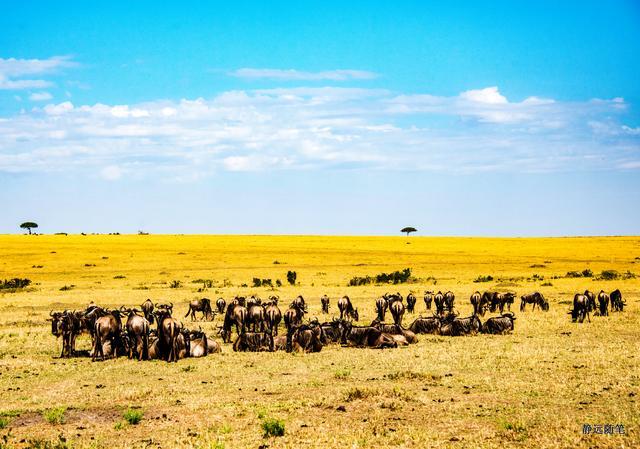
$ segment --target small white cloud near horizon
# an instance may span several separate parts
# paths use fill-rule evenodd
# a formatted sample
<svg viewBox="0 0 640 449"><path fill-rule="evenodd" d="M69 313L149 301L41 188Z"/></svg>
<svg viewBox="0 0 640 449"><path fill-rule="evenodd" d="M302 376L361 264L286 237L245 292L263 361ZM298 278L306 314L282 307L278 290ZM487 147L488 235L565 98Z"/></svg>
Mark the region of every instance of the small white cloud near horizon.
<svg viewBox="0 0 640 449"><path fill-rule="evenodd" d="M10 90L33 89L46 88L55 85L51 81L40 79L23 79L23 77L33 75L40 75L53 73L63 68L75 67L79 64L73 61L71 56L55 56L45 59L32 59L0 58L0 90Z"/></svg>
<svg viewBox="0 0 640 449"><path fill-rule="evenodd" d="M507 104L508 102L507 98L500 93L497 86L493 86L482 89L474 90L469 90L461 93L460 96L462 98L471 101L486 104Z"/></svg>
<svg viewBox="0 0 640 449"><path fill-rule="evenodd" d="M229 72L229 75L237 78L256 79L267 79L287 81L336 81L359 80L373 79L379 77L376 73L360 70L333 70L314 72L303 71L292 69L251 68L242 68Z"/></svg>
<svg viewBox="0 0 640 449"><path fill-rule="evenodd" d="M47 101L53 99L52 95L48 92L44 91L40 92L35 92L30 95L29 98L32 101Z"/></svg>
<svg viewBox="0 0 640 449"><path fill-rule="evenodd" d="M123 173L122 169L116 165L110 165L103 168L100 172L102 178L109 181L113 181L117 180L121 178Z"/></svg>

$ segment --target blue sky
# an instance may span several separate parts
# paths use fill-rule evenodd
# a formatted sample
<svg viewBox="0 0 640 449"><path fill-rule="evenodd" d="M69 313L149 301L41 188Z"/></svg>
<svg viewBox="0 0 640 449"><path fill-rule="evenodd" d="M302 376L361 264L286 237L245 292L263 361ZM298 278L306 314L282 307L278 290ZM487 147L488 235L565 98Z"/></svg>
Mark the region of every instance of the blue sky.
<svg viewBox="0 0 640 449"><path fill-rule="evenodd" d="M17 223L36 220L43 231L208 233L395 234L402 226L415 225L422 235L587 235L638 234L640 225L640 76L640 6L635 2L426 2L207 2L113 2L97 5L86 2L7 2L0 17L0 202L0 233L18 232Z"/></svg>

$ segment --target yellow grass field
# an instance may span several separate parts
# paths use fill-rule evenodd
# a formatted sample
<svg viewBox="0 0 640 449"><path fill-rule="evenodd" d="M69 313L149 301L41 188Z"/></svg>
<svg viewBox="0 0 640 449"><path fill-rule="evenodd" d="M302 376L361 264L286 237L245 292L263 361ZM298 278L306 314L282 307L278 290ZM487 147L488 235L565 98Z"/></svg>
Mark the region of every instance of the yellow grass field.
<svg viewBox="0 0 640 449"><path fill-rule="evenodd" d="M640 278L613 281L564 277L567 272L591 269L596 276L605 269L640 274L640 237L580 238L458 238L388 237L122 235L118 236L0 236L0 278L29 277L34 285L23 291L0 295L0 448L18 447L283 448L397 448L449 447L460 448L541 448L640 447ZM325 293L331 297L331 316L337 312L336 299L347 293L359 310L362 324L374 319L374 299L386 291L417 292L417 313L405 315L405 326L426 309L421 297L425 289L454 291L461 316L470 315L469 295L476 290L514 291L519 295L539 290L550 300L550 312L519 312L519 296L514 307L517 318L513 335L460 337L421 336L418 345L383 351L327 346L318 354L236 353L226 344L222 354L177 362L113 360L93 363L87 358L59 359L60 341L52 337L47 319L49 310L80 309L92 301L105 306L138 305L145 299L174 303L177 316L189 327L214 330L222 321L192 323L183 317L189 300L202 296L228 299L237 294L267 296L275 291L268 288L251 288L253 277L286 280L286 271L295 270L300 285L276 288L282 310L296 295L302 294L310 305L310 316L322 319L319 297ZM624 311L576 325L567 314L574 292L621 289L628 306ZM350 278L410 268L416 282L399 285L346 286ZM625 435L583 435L583 424L624 424ZM283 420L286 429L283 437L263 437L261 422L270 418ZM144 413L139 425L127 424L122 415L131 408ZM213 279L215 287L199 293L197 279ZM491 282L473 283L480 274L494 276ZM78 347L89 348L89 337L81 336ZM180 288L168 288L173 280L181 281Z"/></svg>

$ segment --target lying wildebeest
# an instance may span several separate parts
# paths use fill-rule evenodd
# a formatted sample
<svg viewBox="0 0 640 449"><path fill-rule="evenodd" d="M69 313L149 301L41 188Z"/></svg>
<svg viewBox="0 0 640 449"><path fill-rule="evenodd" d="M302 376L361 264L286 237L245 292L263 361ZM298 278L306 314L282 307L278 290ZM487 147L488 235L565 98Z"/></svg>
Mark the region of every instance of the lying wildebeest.
<svg viewBox="0 0 640 449"><path fill-rule="evenodd" d="M522 295L521 300L520 311L524 312L527 304L532 304L532 312L535 308L537 305L541 310L545 311L549 311L549 304L542 294L538 292L534 292L534 293Z"/></svg>
<svg viewBox="0 0 640 449"><path fill-rule="evenodd" d="M176 340L177 356L178 359L183 359L189 357L191 350L191 345L190 332L188 329L182 328L178 333Z"/></svg>
<svg viewBox="0 0 640 449"><path fill-rule="evenodd" d="M226 302L223 297L220 298L218 298L216 302L216 306L219 314L220 313L221 314L225 312Z"/></svg>
<svg viewBox="0 0 640 449"><path fill-rule="evenodd" d="M595 294L587 289L584 293L585 294L583 295L587 297L587 303L588 311L591 312L595 310L596 310L597 306L596 305L596 298Z"/></svg>
<svg viewBox="0 0 640 449"><path fill-rule="evenodd" d="M214 313L212 309L210 299L206 298L192 300L189 304L189 307L185 318L191 315L191 321L196 321L196 311L202 313L202 320L212 321L214 317Z"/></svg>
<svg viewBox="0 0 640 449"><path fill-rule="evenodd" d="M144 314L145 320L146 318L150 325L154 324L154 316L153 314L154 306L153 302L149 299L146 299L141 305L140 307Z"/></svg>
<svg viewBox="0 0 640 449"><path fill-rule="evenodd" d="M248 306L247 310L246 321L246 328L251 330L254 332L264 332L265 327L265 323L266 317L264 308L257 301Z"/></svg>
<svg viewBox="0 0 640 449"><path fill-rule="evenodd" d="M247 310L239 301L233 300L227 307L221 331L223 341L227 343L231 341L232 326L235 325L237 335L245 332Z"/></svg>
<svg viewBox="0 0 640 449"><path fill-rule="evenodd" d="M380 321L384 321L386 313L388 307L388 303L386 297L381 297L377 299L376 300L376 309L377 317Z"/></svg>
<svg viewBox="0 0 640 449"><path fill-rule="evenodd" d="M290 307L286 310L284 314L284 318L285 326L288 333L292 326L296 326L301 324L303 318L305 313L304 304L299 302L297 304L295 301L290 304Z"/></svg>
<svg viewBox="0 0 640 449"><path fill-rule="evenodd" d="M419 317L407 328L416 334L439 334L441 326L441 322L440 318L436 316L430 317Z"/></svg>
<svg viewBox="0 0 640 449"><path fill-rule="evenodd" d="M271 352L274 351L274 339L272 335L268 330L264 332L244 332L238 335L233 345L233 350L236 352L258 352L267 351Z"/></svg>
<svg viewBox="0 0 640 449"><path fill-rule="evenodd" d="M353 326L351 322L344 322L343 331L341 339L342 344L346 345L350 345L358 347L366 347L379 349L386 348L397 347L397 342L390 336L382 332L378 329L369 326L361 327Z"/></svg>
<svg viewBox="0 0 640 449"><path fill-rule="evenodd" d="M410 313L414 313L415 305L417 301L416 297L411 291L407 296L406 301L407 299L407 312Z"/></svg>
<svg viewBox="0 0 640 449"><path fill-rule="evenodd" d="M470 298L470 302L473 307L474 313L483 316L486 312L488 304L486 301L483 301L484 297L477 291L472 294Z"/></svg>
<svg viewBox="0 0 640 449"><path fill-rule="evenodd" d="M452 291L447 291L444 295L443 301L444 309L448 312L453 312L454 306L455 296Z"/></svg>
<svg viewBox="0 0 640 449"><path fill-rule="evenodd" d="M482 326L481 330L483 333L494 334L504 334L508 332L512 332L514 329L514 322L516 318L513 313L508 312L503 314L499 317L492 317L487 320Z"/></svg>
<svg viewBox="0 0 640 449"><path fill-rule="evenodd" d="M586 317L590 323L589 312L589 299L586 295L582 294L575 294L573 302L573 309L569 313L572 317L572 322L577 322L582 323Z"/></svg>
<svg viewBox="0 0 640 449"><path fill-rule="evenodd" d="M612 311L618 311L622 312L624 308L625 303L623 299L622 295L619 289L617 289L612 292L611 292L610 296Z"/></svg>
<svg viewBox="0 0 640 449"><path fill-rule="evenodd" d="M95 323L94 337L94 343L92 361L94 361L98 358L105 359L105 355L103 351L103 343L110 341L111 343L111 347L114 348L113 356L117 358L119 348L121 344L122 330L122 326L120 314L118 310L105 311L107 314L97 319Z"/></svg>
<svg viewBox="0 0 640 449"><path fill-rule="evenodd" d="M321 309L323 314L328 314L329 312L330 299L329 298L326 294L321 297Z"/></svg>
<svg viewBox="0 0 640 449"><path fill-rule="evenodd" d="M274 351L286 351L287 343L287 336L285 335L283 336L278 336L274 337Z"/></svg>
<svg viewBox="0 0 640 449"><path fill-rule="evenodd" d="M160 359L160 345L157 330L155 329L150 329L149 334L149 341L148 356L150 360Z"/></svg>
<svg viewBox="0 0 640 449"><path fill-rule="evenodd" d="M199 331L190 331L189 339L190 341L190 346L189 357L203 357L209 355L209 347L208 338L204 332L200 329Z"/></svg>
<svg viewBox="0 0 640 449"><path fill-rule="evenodd" d="M405 307L402 301L402 296L398 295L393 295L389 296L388 302L388 306L393 318L395 324L401 326L404 313Z"/></svg>
<svg viewBox="0 0 640 449"><path fill-rule="evenodd" d="M265 308L265 315L266 327L271 331L274 336L278 336L278 326L282 319L282 314L280 310L277 305L278 300L277 297L272 297L271 301Z"/></svg>
<svg viewBox="0 0 640 449"><path fill-rule="evenodd" d="M425 301L426 310L431 310L432 300L433 302L433 296L434 296L432 291L425 291L424 296L424 303Z"/></svg>
<svg viewBox="0 0 640 449"><path fill-rule="evenodd" d="M125 328L128 339L128 355L131 360L137 355L138 360L144 360L148 359L149 336L149 323L147 319L140 315L143 313L137 309L126 308L123 306L120 310L127 318Z"/></svg>
<svg viewBox="0 0 640 449"><path fill-rule="evenodd" d="M436 314L439 315L443 315L444 313L444 296L441 291L438 291L434 296L434 301L436 308Z"/></svg>
<svg viewBox="0 0 640 449"><path fill-rule="evenodd" d="M334 319L330 322L321 323L323 340L322 341L323 344L338 343L340 340L342 332L342 320Z"/></svg>
<svg viewBox="0 0 640 449"><path fill-rule="evenodd" d="M470 335L474 335L482 330L482 324L477 315L473 315L465 318L455 318L451 324L451 335L454 336Z"/></svg>
<svg viewBox="0 0 640 449"><path fill-rule="evenodd" d="M154 312L157 324L157 328L159 356L169 362L177 362L179 358L179 346L178 341L182 328L182 324L171 316L173 305L165 307L157 306Z"/></svg>
<svg viewBox="0 0 640 449"><path fill-rule="evenodd" d="M358 309L353 307L349 297L345 295L338 300L338 307L340 311L340 319L344 319L346 317L350 317L356 321L360 320L359 319Z"/></svg>
<svg viewBox="0 0 640 449"><path fill-rule="evenodd" d="M316 321L306 324L302 324L291 327L287 333L287 352L295 351L310 352L321 352L323 345L323 331L321 325Z"/></svg>
<svg viewBox="0 0 640 449"><path fill-rule="evenodd" d="M117 343L112 340L107 340L102 342L102 347L100 352L104 358L115 358L117 355L129 353L129 341L128 336L126 332L122 332L122 333ZM94 356L95 347L91 347L93 348L89 351L89 356L92 357ZM114 343L119 346L114 347Z"/></svg>
<svg viewBox="0 0 640 449"><path fill-rule="evenodd" d="M387 324L380 321L376 319L377 320L373 320L370 326L378 329L384 333L390 335L402 335L406 340L408 344L413 344L418 342L417 336L413 331L405 329L398 325L394 324Z"/></svg>
<svg viewBox="0 0 640 449"><path fill-rule="evenodd" d="M602 316L608 316L609 314L609 305L610 299L609 295L602 290L601 291L598 295L599 310L599 314Z"/></svg>

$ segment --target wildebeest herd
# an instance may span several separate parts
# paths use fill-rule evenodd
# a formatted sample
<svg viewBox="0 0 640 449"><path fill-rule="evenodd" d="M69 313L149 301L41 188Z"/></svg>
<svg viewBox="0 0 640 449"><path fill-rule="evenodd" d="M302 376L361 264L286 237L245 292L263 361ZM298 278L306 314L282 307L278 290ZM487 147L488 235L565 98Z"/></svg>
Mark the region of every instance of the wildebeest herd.
<svg viewBox="0 0 640 449"><path fill-rule="evenodd" d="M429 316L419 316L407 327L402 326L405 313L414 313L417 299L412 292L405 298L399 293L385 294L375 300L376 319L367 326L358 326L359 313L347 295L336 301L341 316L322 323L316 318L303 322L308 311L306 301L301 295L295 298L283 314L278 306L279 298L271 295L266 301L255 296L245 297L237 296L228 303L222 298L217 299L214 309L209 298L190 301L185 318L197 319L196 313L200 312L203 320L212 321L217 313L223 315L223 324L217 328L224 343L231 343L234 329L236 336L232 346L234 351L285 351L319 352L325 345L338 344L345 346L376 348L390 348L417 343L417 334L433 334L449 336L473 335L478 333L503 334L513 331L516 317L511 311L516 295L512 293L486 292L474 292L469 299L474 311L471 316L460 318L455 309L455 296L453 292L427 291L423 294L426 311L436 310ZM143 360L159 359L171 362L188 357L199 357L221 352L221 345L211 336L201 330L190 330L173 316L173 304L155 304L149 298L137 308L122 306L118 309L109 309L92 304L82 311L50 312L51 331L54 336L62 338L61 358L88 354L94 361L125 355L132 359ZM574 322L590 321L589 312L606 317L610 311L623 311L625 303L618 289L609 294L601 290L597 296L588 290L581 294L575 294L571 315ZM549 311L549 303L540 292L521 295L520 311L524 312L528 304L543 311ZM76 338L85 333L90 335L92 343L90 351L76 351ZM320 299L322 314L329 314L331 300L325 295ZM500 314L481 321L487 311ZM279 335L279 327L283 320L286 335ZM391 314L393 323L384 323L387 312Z"/></svg>

